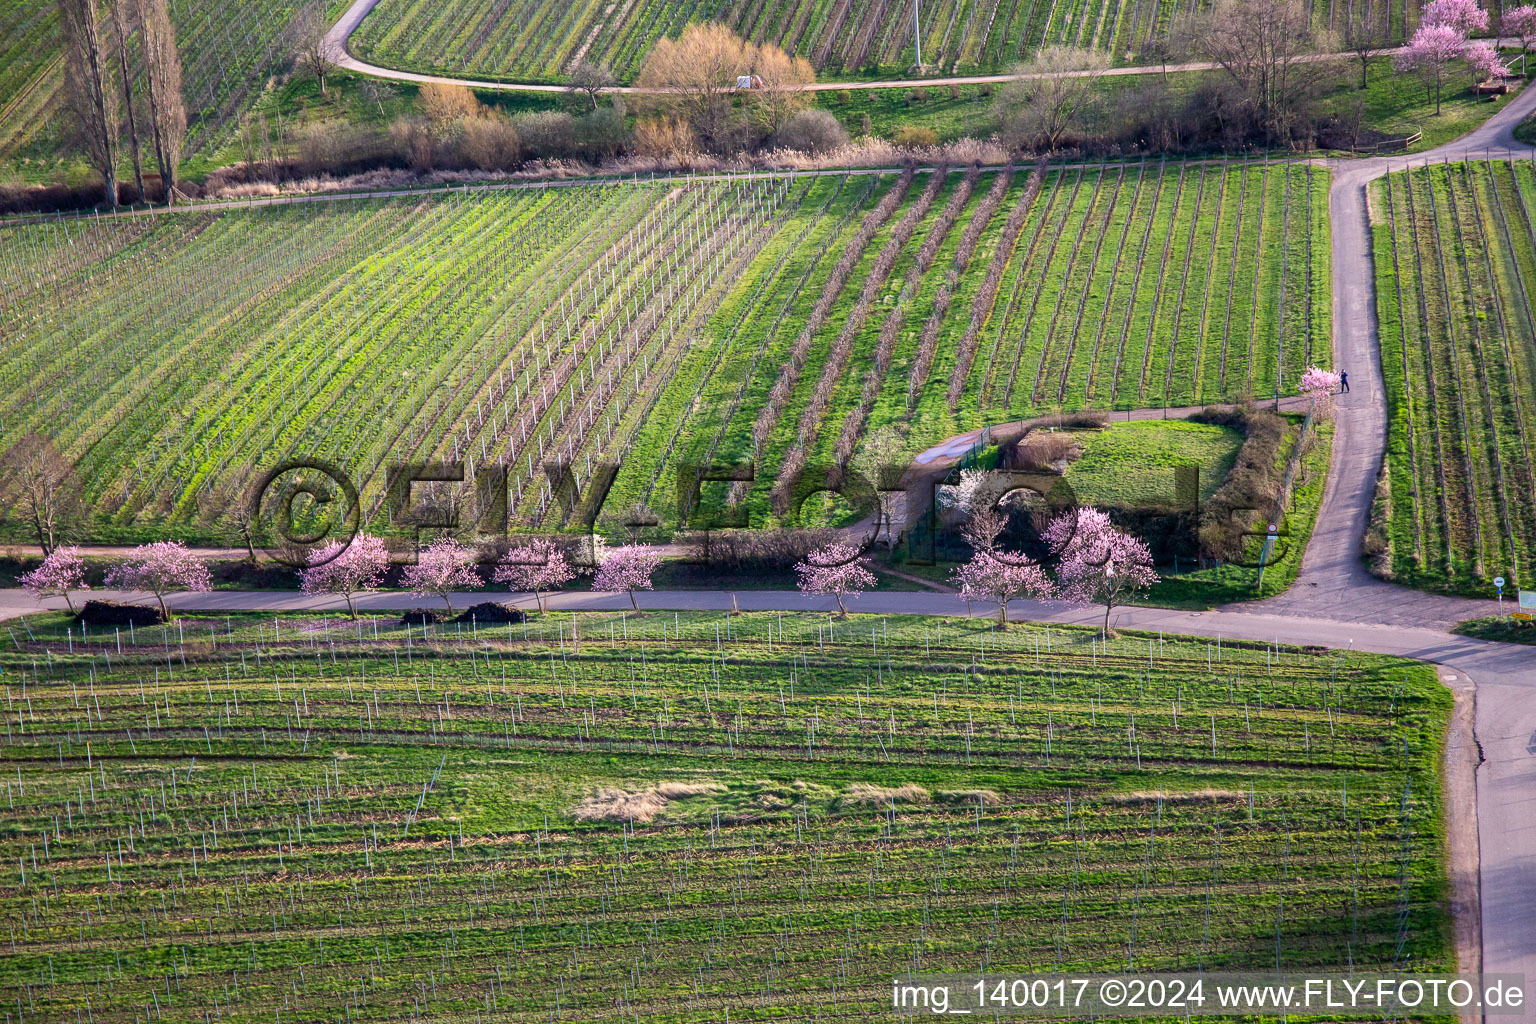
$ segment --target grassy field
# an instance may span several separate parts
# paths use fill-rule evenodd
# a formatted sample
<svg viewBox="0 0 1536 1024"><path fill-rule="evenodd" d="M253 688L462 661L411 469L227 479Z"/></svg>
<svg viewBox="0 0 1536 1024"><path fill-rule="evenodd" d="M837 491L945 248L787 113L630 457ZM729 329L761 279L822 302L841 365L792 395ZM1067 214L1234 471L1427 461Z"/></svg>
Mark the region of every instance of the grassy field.
<svg viewBox="0 0 1536 1024"><path fill-rule="evenodd" d="M1536 531L1530 511L1536 498L1536 472L1531 457L1536 329L1528 292L1536 278L1531 215L1536 206L1536 178L1530 166L1477 162L1419 169L1374 183L1371 198L1382 354L1390 401L1389 491L1385 494L1388 549L1385 568L1396 578L1419 585L1490 596L1492 577L1504 576L1512 587L1532 584Z"/></svg>
<svg viewBox="0 0 1536 1024"><path fill-rule="evenodd" d="M390 529L383 482L393 460L430 457L506 466L515 527L572 525L546 478L545 463L566 463L583 490L607 460L620 463L605 509L647 502L671 525L680 466L756 464L756 482L733 499L758 525L782 517L774 493L802 467L846 462L874 428L895 423L913 453L963 429L1061 408L1117 408L1213 401L1292 390L1303 365L1325 359L1329 316L1324 171L1242 162L999 172L640 182L341 202L132 220L79 220L0 231L0 340L5 352L0 418L7 436L40 431L73 461L94 514L82 539L127 541L164 533L210 541L233 538L210 504L238 481L284 457L326 458L358 483L371 529ZM706 501L725 503L724 485L708 485Z"/></svg>
<svg viewBox="0 0 1536 1024"><path fill-rule="evenodd" d="M1374 656L1130 635L1101 646L1086 630L1016 627L1000 634L979 620L594 613L536 619L525 627L404 629L388 619L188 617L166 629L83 634L60 614L9 624L0 663L7 679L3 914L11 948L0 966L0 995L22 1015L101 1020L381 1020L426 1015L462 1020L777 1019L880 1014L892 972L997 969L1392 968L1441 969L1450 963L1438 762L1450 699L1428 667Z"/></svg>
<svg viewBox="0 0 1536 1024"><path fill-rule="evenodd" d="M1200 498L1207 501L1223 482L1242 444L1242 434L1229 428L1181 421L1154 420L1114 423L1103 431L1077 433L1082 455L1071 464L1064 475L1082 504L1122 506L1157 503L1174 505L1173 466L1198 466L1201 470Z"/></svg>
<svg viewBox="0 0 1536 1024"><path fill-rule="evenodd" d="M1332 426L1325 423L1304 443L1301 417L1287 417L1286 432L1275 455L1274 478L1278 485L1294 462L1295 470L1290 496L1277 520L1283 539L1266 551L1264 538L1252 537L1244 564L1225 563L1198 568L1191 558L1192 544L1176 559L1165 546L1157 549L1159 580L1136 602L1154 606L1202 609L1234 602L1262 599L1284 592L1295 580L1320 507L1331 454ZM1103 431L1074 431L1082 453L1063 473L1079 504L1091 504L1114 512L1179 507L1174 472L1176 466L1199 465L1201 502L1207 506L1225 481L1242 444L1241 435L1227 428L1176 421L1113 422ZM949 586L955 562L944 559L969 557L966 548L936 551L936 563L907 561L907 553L899 550L892 560L904 573Z"/></svg>
<svg viewBox="0 0 1536 1024"><path fill-rule="evenodd" d="M823 77L851 79L907 75L917 62L912 5L902 0L634 0L624 3L587 0L556 4L547 0L454 0L448 4L417 0L382 0L353 38L360 56L387 66L491 79L558 81L582 58L606 63L624 80L632 79L657 38L678 35L688 22L721 21L752 41L771 42L809 60ZM1189 12L1189 6L1162 0L930 0L917 6L923 64L948 74L997 73L1029 57L1046 44L1101 49L1124 63L1157 62L1151 51L1164 40L1170 21ZM1397 37L1417 20L1418 3L1370 1L1365 15ZM1329 0L1313 0L1312 11L1320 27L1342 29L1348 12Z"/></svg>

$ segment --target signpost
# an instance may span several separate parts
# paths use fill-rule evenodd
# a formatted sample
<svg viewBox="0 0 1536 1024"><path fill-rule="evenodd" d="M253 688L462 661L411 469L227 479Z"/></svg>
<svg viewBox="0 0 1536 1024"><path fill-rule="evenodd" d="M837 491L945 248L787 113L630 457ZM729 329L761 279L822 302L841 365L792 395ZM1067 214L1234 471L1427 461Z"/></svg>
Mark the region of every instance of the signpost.
<svg viewBox="0 0 1536 1024"><path fill-rule="evenodd" d="M1502 590L1505 584L1505 579L1501 576L1494 578L1494 584L1497 590L1498 596L1499 617L1503 619L1502 610Z"/></svg>

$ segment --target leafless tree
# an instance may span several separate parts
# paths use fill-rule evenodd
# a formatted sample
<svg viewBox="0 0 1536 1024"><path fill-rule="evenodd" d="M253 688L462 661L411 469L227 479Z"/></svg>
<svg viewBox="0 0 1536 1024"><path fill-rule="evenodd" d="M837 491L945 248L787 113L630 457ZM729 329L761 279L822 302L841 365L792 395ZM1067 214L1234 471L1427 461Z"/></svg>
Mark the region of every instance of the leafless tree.
<svg viewBox="0 0 1536 1024"><path fill-rule="evenodd" d="M95 0L58 0L66 46L65 58L66 102L78 128L80 145L92 166L102 176L104 199L108 206L117 205L117 182L116 171L119 148L119 114L117 97L108 83L109 69L103 42L103 26Z"/></svg>
<svg viewBox="0 0 1536 1024"><path fill-rule="evenodd" d="M676 41L662 38L649 54L636 83L643 88L658 91L644 101L688 125L701 143L718 153L737 150L748 138L753 129L765 135L777 130L797 111L806 105L810 95L806 88L816 80L810 64L802 58L791 57L772 44L757 45L742 39L721 23L690 24ZM739 84L745 78L752 86L743 90Z"/></svg>
<svg viewBox="0 0 1536 1024"><path fill-rule="evenodd" d="M1359 89L1366 90L1368 83L1368 74L1371 66L1381 59L1381 52L1387 44L1383 26L1369 22L1366 11L1362 9L1357 16L1349 21L1344 33L1344 46L1359 64L1361 75Z"/></svg>
<svg viewBox="0 0 1536 1024"><path fill-rule="evenodd" d="M387 83L370 78L363 81L361 88L363 95L367 101L377 106L381 117L385 115L384 104L385 99L393 99L396 94L394 88Z"/></svg>
<svg viewBox="0 0 1536 1024"><path fill-rule="evenodd" d="M314 77L318 83L322 96L327 95L326 76L335 70L336 66L332 61L326 39L329 26L323 0L312 0L295 17L291 30L294 43L295 67Z"/></svg>
<svg viewBox="0 0 1536 1024"><path fill-rule="evenodd" d="M20 516L28 522L45 557L55 549L59 536L79 509L80 495L72 464L47 437L30 432L11 447L0 470L0 500L9 514Z"/></svg>
<svg viewBox="0 0 1536 1024"><path fill-rule="evenodd" d="M1198 49L1220 66L1238 89L1266 140L1291 140L1304 126L1305 104L1328 73L1326 62L1307 59L1321 48L1319 35L1312 26L1309 9L1298 0L1218 0L1202 21L1195 38Z"/></svg>
<svg viewBox="0 0 1536 1024"><path fill-rule="evenodd" d="M1019 77L1001 90L996 103L1005 142L1016 148L1048 153L1056 149L1071 131L1082 126L1085 116L1098 98L1097 80L1109 67L1109 57L1097 52L1051 45L1042 49L1035 59L1017 68Z"/></svg>
<svg viewBox="0 0 1536 1024"><path fill-rule="evenodd" d="M593 111L597 110L601 93L615 84L615 78L607 66L603 64L584 59L577 62L568 79L568 86L571 94L585 94Z"/></svg>
<svg viewBox="0 0 1536 1024"><path fill-rule="evenodd" d="M128 50L132 29L127 8L129 0L109 0L108 4L113 28L113 39L117 56L122 107L128 130L137 201L144 202L147 198L144 186L142 160L136 115L134 109L130 59Z"/></svg>
<svg viewBox="0 0 1536 1024"><path fill-rule="evenodd" d="M168 204L173 202L177 171L182 155L187 129L187 118L182 92L182 67L174 29L170 19L166 0L134 0L144 52L150 127L157 161Z"/></svg>
<svg viewBox="0 0 1536 1024"><path fill-rule="evenodd" d="M254 543L259 514L256 508L254 487L260 476L254 467L247 464L233 468L199 498L200 516L205 526L224 525L236 532L247 549L249 561L253 564L258 560Z"/></svg>

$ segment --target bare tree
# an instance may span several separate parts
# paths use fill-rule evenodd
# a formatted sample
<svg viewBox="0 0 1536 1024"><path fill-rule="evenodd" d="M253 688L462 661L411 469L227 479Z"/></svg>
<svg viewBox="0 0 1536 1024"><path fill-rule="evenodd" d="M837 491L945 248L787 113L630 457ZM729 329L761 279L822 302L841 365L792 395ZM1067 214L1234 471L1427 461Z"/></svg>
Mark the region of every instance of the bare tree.
<svg viewBox="0 0 1536 1024"><path fill-rule="evenodd" d="M755 47L752 66L753 88L748 91L748 112L755 126L765 135L773 135L783 128L794 115L808 107L813 95L808 88L817 81L813 68L805 58L791 56L776 45L765 43Z"/></svg>
<svg viewBox="0 0 1536 1024"><path fill-rule="evenodd" d="M1005 142L1014 147L1048 153L1054 151L1072 130L1082 127L1084 118L1098 98L1097 80L1109 67L1109 57L1098 52L1059 46L1044 47L1035 59L1017 68L1018 77L1001 90L996 103Z"/></svg>
<svg viewBox="0 0 1536 1024"><path fill-rule="evenodd" d="M326 38L329 27L323 0L312 0L295 17L291 30L294 46L295 64L296 68L314 77L318 83L322 96L327 95L326 76L335 70L336 66L332 60Z"/></svg>
<svg viewBox="0 0 1536 1024"><path fill-rule="evenodd" d="M362 82L361 90L366 100L378 107L380 117L385 116L384 102L387 98L393 100L396 94L394 88L387 83L369 77Z"/></svg>
<svg viewBox="0 0 1536 1024"><path fill-rule="evenodd" d="M45 557L56 549L58 537L78 510L80 499L73 466L48 437L30 432L21 438L8 452L0 474L0 500L9 513L21 516L28 522Z"/></svg>
<svg viewBox="0 0 1536 1024"><path fill-rule="evenodd" d="M235 531L247 549L249 561L254 565L257 560L254 543L259 518L254 487L260 478L254 466L247 464L235 467L220 479L218 483L200 495L199 504L202 523L207 526L225 525Z"/></svg>
<svg viewBox="0 0 1536 1024"><path fill-rule="evenodd" d="M1319 36L1313 29L1309 9L1298 0L1218 0L1201 23L1196 38L1197 47L1224 70L1238 90L1267 141L1292 139L1303 125L1305 104L1316 85L1328 75L1326 62L1307 59L1321 48Z"/></svg>
<svg viewBox="0 0 1536 1024"><path fill-rule="evenodd" d="M150 126L156 158L168 203L172 203L176 185L176 174L182 155L187 129L187 118L182 92L182 67L174 29L170 19L166 0L134 0L144 51Z"/></svg>
<svg viewBox="0 0 1536 1024"><path fill-rule="evenodd" d="M690 24L676 41L662 37L650 53L637 79L637 85L652 92L645 101L668 112L687 125L701 143L717 151L727 151L735 147L740 133L734 103L739 77L751 75L755 48L721 23Z"/></svg>
<svg viewBox="0 0 1536 1024"><path fill-rule="evenodd" d="M615 84L615 77L606 65L584 59L577 62L568 79L568 89L573 94L585 94L593 111L598 110L600 94Z"/></svg>
<svg viewBox="0 0 1536 1024"><path fill-rule="evenodd" d="M147 199L143 179L142 157L134 106L128 45L132 30L126 8L129 0L109 0L109 10L112 21L114 43L117 55L122 107L129 134L129 143L134 174L137 202L143 202Z"/></svg>
<svg viewBox="0 0 1536 1024"><path fill-rule="evenodd" d="M1362 8L1357 17L1351 19L1345 28L1344 37L1344 47L1359 64L1361 75L1359 88L1364 91L1368 85L1368 74L1371 66L1381 59L1387 41L1382 26L1369 22L1366 11Z"/></svg>
<svg viewBox="0 0 1536 1024"><path fill-rule="evenodd" d="M107 60L103 45L101 18L95 0L58 0L66 44L65 68L67 105L77 124L81 147L94 169L102 176L104 199L108 206L117 205L117 183L116 170L119 147L119 114L116 95L108 84Z"/></svg>
<svg viewBox="0 0 1536 1024"><path fill-rule="evenodd" d="M877 538L889 546L894 542L894 507L896 496L894 489L899 487L906 463L901 460L903 441L900 433L894 425L885 425L872 432L853 457L852 466L876 491L878 506Z"/></svg>

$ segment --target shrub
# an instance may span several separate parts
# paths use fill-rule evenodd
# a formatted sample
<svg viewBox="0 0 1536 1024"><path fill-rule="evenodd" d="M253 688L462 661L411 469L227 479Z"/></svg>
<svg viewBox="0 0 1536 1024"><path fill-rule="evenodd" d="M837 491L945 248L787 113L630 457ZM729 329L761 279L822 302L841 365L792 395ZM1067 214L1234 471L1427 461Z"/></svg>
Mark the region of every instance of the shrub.
<svg viewBox="0 0 1536 1024"><path fill-rule="evenodd" d="M932 147L938 145L938 138L936 132L931 128L920 126L907 126L897 131L893 139L894 143L898 146L909 149Z"/></svg>
<svg viewBox="0 0 1536 1024"><path fill-rule="evenodd" d="M77 617L79 621L91 626L124 626L143 627L161 624L166 621L160 610L156 607L121 603L101 600L90 600L85 603Z"/></svg>
<svg viewBox="0 0 1536 1024"><path fill-rule="evenodd" d="M849 105L852 101L852 91L847 89L837 90L836 96L837 102L842 105Z"/></svg>
<svg viewBox="0 0 1536 1024"><path fill-rule="evenodd" d="M511 122L500 116L469 119L464 122L457 143L461 162L471 167L485 171L511 171L521 164L522 140Z"/></svg>
<svg viewBox="0 0 1536 1024"><path fill-rule="evenodd" d="M819 109L807 109L795 113L778 133L776 139L778 145L784 148L815 154L826 153L840 148L848 143L848 134L836 117L827 111Z"/></svg>
<svg viewBox="0 0 1536 1024"><path fill-rule="evenodd" d="M788 573L812 552L822 548L836 540L838 532L828 529L803 530L733 530L686 535L678 539L691 547L693 558L732 575L755 575Z"/></svg>
<svg viewBox="0 0 1536 1024"><path fill-rule="evenodd" d="M442 615L437 610L418 608L410 610L403 615L400 621L401 625L418 625L437 624L442 622Z"/></svg>
<svg viewBox="0 0 1536 1024"><path fill-rule="evenodd" d="M453 621L464 623L490 624L519 623L524 621L525 615L522 611L497 602L484 602L473 606L457 616Z"/></svg>
<svg viewBox="0 0 1536 1024"><path fill-rule="evenodd" d="M568 113L556 111L544 111L519 114L513 120L513 125L526 151L532 156L548 159L564 159L576 153L576 136L574 119Z"/></svg>
<svg viewBox="0 0 1536 1024"><path fill-rule="evenodd" d="M427 119L434 122L450 121L459 118L472 118L480 116L482 105L469 88L457 85L433 83L425 83L420 88L416 105Z"/></svg>
<svg viewBox="0 0 1536 1024"><path fill-rule="evenodd" d="M923 90L919 89L910 89L906 96L906 102L908 106L913 106L921 104L926 100L926 96Z"/></svg>
<svg viewBox="0 0 1536 1024"><path fill-rule="evenodd" d="M577 140L583 152L590 158L598 160L610 159L618 154L627 140L626 109L621 98L615 97L612 102L589 113L578 120L575 125Z"/></svg>
<svg viewBox="0 0 1536 1024"><path fill-rule="evenodd" d="M688 158L695 154L697 149L691 129L681 120L667 117L641 119L636 125L634 142L636 153L643 157L680 160Z"/></svg>

